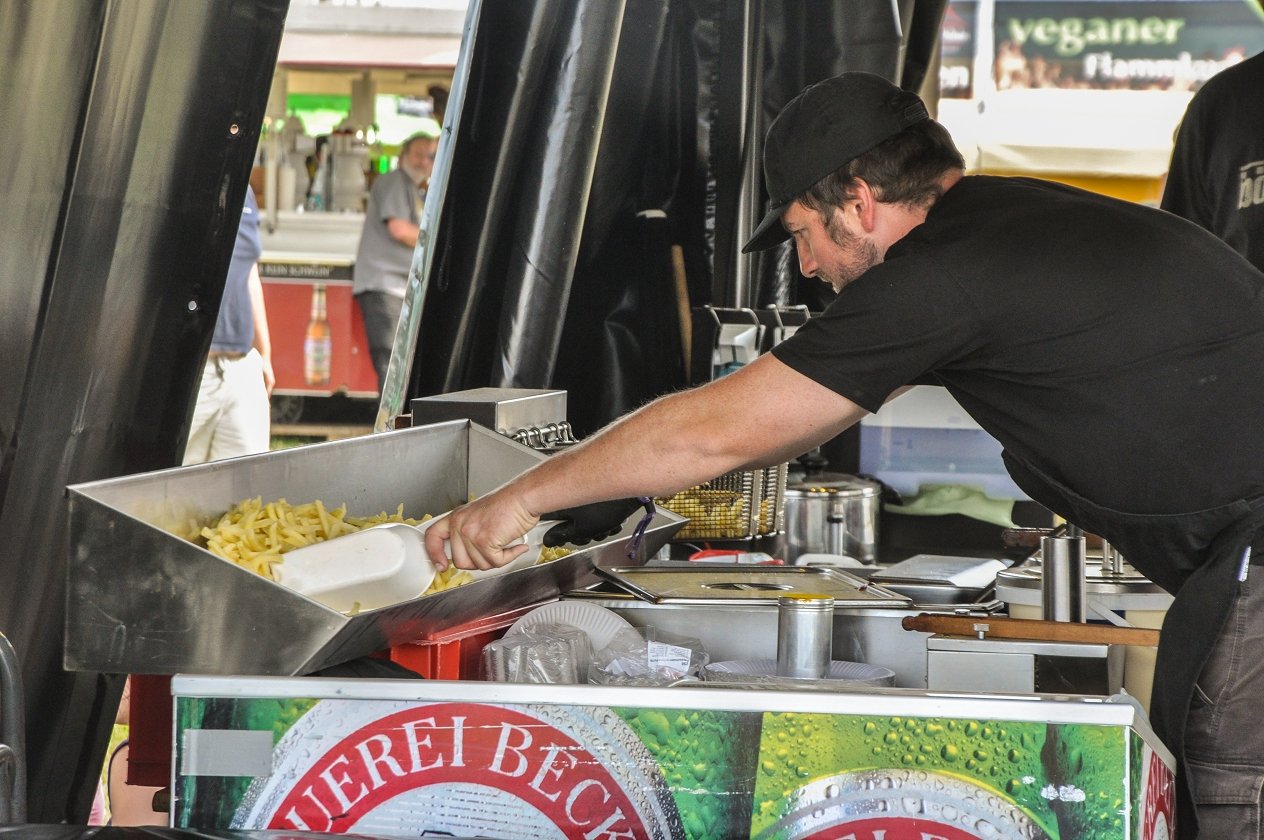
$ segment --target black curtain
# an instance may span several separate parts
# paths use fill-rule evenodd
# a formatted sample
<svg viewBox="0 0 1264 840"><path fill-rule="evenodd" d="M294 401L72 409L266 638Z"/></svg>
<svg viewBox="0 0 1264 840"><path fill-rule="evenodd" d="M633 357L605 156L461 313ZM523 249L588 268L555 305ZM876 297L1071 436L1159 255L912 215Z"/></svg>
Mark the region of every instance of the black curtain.
<svg viewBox="0 0 1264 840"><path fill-rule="evenodd" d="M622 0L618 4L584 0L485 0L478 25L470 83L438 229L408 397L486 386L567 389L569 419L582 436L653 397L686 385L679 307L722 304L737 294L738 250L766 203L757 169L763 131L776 112L805 85L849 69L868 69L917 90L930 64L946 0L856 3L849 0ZM784 247L750 260L747 306L806 304L816 311L828 303L828 288L799 276L793 256Z"/></svg>
<svg viewBox="0 0 1264 840"><path fill-rule="evenodd" d="M701 240L702 201L680 185L696 129L692 117L696 95L688 81L696 64L690 51L681 48L681 38L698 20L686 4L666 4L652 0L628 0L595 172L553 386L567 390L569 420L582 435L631 410L647 398L675 389L685 380L678 316L679 304L671 251Z"/></svg>
<svg viewBox="0 0 1264 840"><path fill-rule="evenodd" d="M805 86L852 69L879 74L914 92L918 92L928 72L936 47L947 0L898 0L894 3L878 2L851 3L813 0L799 3L770 3L765 13L764 48L765 57L761 107L768 122ZM757 306L803 304L817 312L833 300L833 292L823 283L803 277L788 243L755 256L754 262L751 303ZM761 213L766 206L767 195L762 192L753 206ZM753 220L738 220L742 226L754 224Z"/></svg>
<svg viewBox="0 0 1264 840"><path fill-rule="evenodd" d="M545 387L552 378L577 255L623 9L623 0L484 0L478 21L469 91L459 126L427 290L409 387L410 395L440 393L478 386Z"/></svg>
<svg viewBox="0 0 1264 840"><path fill-rule="evenodd" d="M182 452L202 365L211 338L280 40L287 0L240 0L198 4L164 0L115 0L97 3L38 3L4 0L0 4L0 142L7 159L0 182L5 221L0 228L0 434L0 631L11 639L20 661L27 703L28 817L33 822L86 822L121 689L121 677L62 670L67 532L67 484L174 466Z"/></svg>

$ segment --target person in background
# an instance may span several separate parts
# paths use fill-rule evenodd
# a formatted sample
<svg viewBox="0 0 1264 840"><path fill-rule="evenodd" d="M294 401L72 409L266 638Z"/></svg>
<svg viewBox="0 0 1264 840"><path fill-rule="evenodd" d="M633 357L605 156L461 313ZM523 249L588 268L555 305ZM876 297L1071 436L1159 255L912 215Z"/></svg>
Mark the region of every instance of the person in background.
<svg viewBox="0 0 1264 840"><path fill-rule="evenodd" d="M847 73L806 88L770 125L764 149L764 172L772 207L743 250L764 250L791 239L803 274L828 282L838 294L826 310L751 364L698 388L661 397L435 522L425 535L427 553L441 570L451 562L461 568L499 568L526 549L513 544L547 512L629 497L664 497L725 473L782 463L838 435L912 384L940 384L1003 446L1007 470L1026 494L1069 522L1106 539L1139 571L1175 596L1162 629L1150 712L1156 733L1178 758L1179 839L1240 837L1259 826L1264 775L1264 730L1256 719L1264 678L1256 652L1264 642L1264 350L1264 276L1218 238L1166 212L1038 179L966 175L961 154L918 97L871 73Z"/></svg>
<svg viewBox="0 0 1264 840"><path fill-rule="evenodd" d="M305 167L308 177L304 203L304 209L310 211L327 211L328 170L329 134L323 134L315 138L313 152L305 158Z"/></svg>
<svg viewBox="0 0 1264 840"><path fill-rule="evenodd" d="M405 140L400 149L398 169L375 178L367 203L366 216L354 264L353 293L362 314L368 345L380 388L385 380L397 323L401 313L408 275L418 239L421 212L436 154L437 136L429 133L417 133Z"/></svg>
<svg viewBox="0 0 1264 840"><path fill-rule="evenodd" d="M1258 268L1264 270L1264 52L1211 76L1192 98L1177 133L1160 207L1194 222L1222 239Z"/></svg>
<svg viewBox="0 0 1264 840"><path fill-rule="evenodd" d="M210 352L204 367L183 461L185 465L268 451L270 447L270 395L275 382L271 359L271 346L258 263L262 250L259 233L259 210L253 191L248 188L214 332Z"/></svg>
<svg viewBox="0 0 1264 840"><path fill-rule="evenodd" d="M125 684L115 723L116 736L111 738L111 748L107 754L105 770L105 803L108 810L108 825L120 826L166 825L168 814L154 810L154 797L162 788L140 785L133 785L126 782L129 747L127 732L130 722L130 698L131 682L130 677Z"/></svg>

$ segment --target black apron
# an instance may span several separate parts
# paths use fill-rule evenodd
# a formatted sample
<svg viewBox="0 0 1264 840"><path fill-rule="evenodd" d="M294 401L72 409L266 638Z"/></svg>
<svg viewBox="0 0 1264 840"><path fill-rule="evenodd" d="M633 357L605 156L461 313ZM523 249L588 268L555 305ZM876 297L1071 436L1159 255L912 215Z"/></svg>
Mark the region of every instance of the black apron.
<svg viewBox="0 0 1264 840"><path fill-rule="evenodd" d="M1005 463L1015 481L1029 496L1069 522L1108 540L1142 574L1175 596L1161 629L1149 717L1156 734L1178 760L1176 792L1178 836L1185 840L1197 837L1197 817L1184 754L1186 717L1198 677L1220 633L1232 601L1238 590L1244 557L1264 524L1264 499L1238 501L1191 513L1154 515L1126 513L1097 505L1035 468L1005 453Z"/></svg>

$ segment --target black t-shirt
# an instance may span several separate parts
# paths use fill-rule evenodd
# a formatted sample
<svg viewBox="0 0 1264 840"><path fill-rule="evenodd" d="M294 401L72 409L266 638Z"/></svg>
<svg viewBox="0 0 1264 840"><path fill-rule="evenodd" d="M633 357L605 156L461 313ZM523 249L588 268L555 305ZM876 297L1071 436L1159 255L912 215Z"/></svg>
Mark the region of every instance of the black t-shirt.
<svg viewBox="0 0 1264 840"><path fill-rule="evenodd" d="M1034 179L967 176L934 205L925 222L889 249L885 261L845 287L833 305L772 351L780 361L873 412L892 391L908 383L938 380L1008 451L1100 505L1135 513L1185 513L1264 492L1264 276L1209 233L1169 213Z"/></svg>
<svg viewBox="0 0 1264 840"><path fill-rule="evenodd" d="M1220 237L1259 268L1264 269L1264 53L1212 76L1192 99L1177 135L1161 206L1196 223Z"/></svg>

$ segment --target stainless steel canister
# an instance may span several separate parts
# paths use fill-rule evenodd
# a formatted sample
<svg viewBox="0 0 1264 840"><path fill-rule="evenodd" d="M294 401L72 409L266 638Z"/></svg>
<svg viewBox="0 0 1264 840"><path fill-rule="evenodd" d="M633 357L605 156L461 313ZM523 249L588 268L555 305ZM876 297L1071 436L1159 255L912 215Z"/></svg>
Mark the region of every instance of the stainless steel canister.
<svg viewBox="0 0 1264 840"><path fill-rule="evenodd" d="M1078 622L1086 622L1086 546L1084 536L1052 536L1041 538L1042 565L1042 616L1043 620Z"/></svg>
<svg viewBox="0 0 1264 840"><path fill-rule="evenodd" d="M866 563L876 563L878 540L878 519L880 500L880 485L876 482L853 476L835 474L828 477L811 478L787 487L785 494L786 562L794 562L800 555L818 553L847 555Z"/></svg>
<svg viewBox="0 0 1264 840"><path fill-rule="evenodd" d="M832 647L834 598L828 595L806 594L795 594L779 597L778 605L777 676L820 679L828 676L832 661Z"/></svg>

